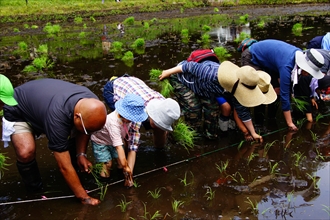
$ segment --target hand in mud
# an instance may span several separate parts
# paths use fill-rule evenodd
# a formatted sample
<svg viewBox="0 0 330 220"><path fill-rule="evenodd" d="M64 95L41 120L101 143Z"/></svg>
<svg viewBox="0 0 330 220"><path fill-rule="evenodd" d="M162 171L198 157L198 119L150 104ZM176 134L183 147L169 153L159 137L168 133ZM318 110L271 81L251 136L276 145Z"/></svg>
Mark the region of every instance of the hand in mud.
<svg viewBox="0 0 330 220"><path fill-rule="evenodd" d="M91 197L87 197L85 198L81 198L81 203L85 205L92 205L94 206L100 204L101 201L97 199Z"/></svg>
<svg viewBox="0 0 330 220"><path fill-rule="evenodd" d="M297 131L298 129L294 124L290 126L289 127L289 131Z"/></svg>
<svg viewBox="0 0 330 220"><path fill-rule="evenodd" d="M125 179L124 186L131 187L133 186L133 178L132 173L129 168L127 169L125 169L124 167L123 172Z"/></svg>
<svg viewBox="0 0 330 220"><path fill-rule="evenodd" d="M244 135L245 140L248 142L252 142L254 140L250 133L249 132L245 132Z"/></svg>

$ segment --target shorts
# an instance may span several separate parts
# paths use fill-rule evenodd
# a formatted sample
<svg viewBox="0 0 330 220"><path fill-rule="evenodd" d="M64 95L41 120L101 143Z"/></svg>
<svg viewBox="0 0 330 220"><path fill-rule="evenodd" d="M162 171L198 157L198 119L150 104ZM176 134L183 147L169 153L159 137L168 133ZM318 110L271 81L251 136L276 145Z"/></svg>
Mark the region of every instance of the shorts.
<svg viewBox="0 0 330 220"><path fill-rule="evenodd" d="M106 145L98 144L92 141L92 147L95 160L97 163L106 162L110 161L111 160L116 159L118 158L118 154L117 151L115 147L111 145Z"/></svg>
<svg viewBox="0 0 330 220"><path fill-rule="evenodd" d="M33 133L33 131L31 127L28 123L24 122L15 122L15 125L14 123L13 128L16 130L11 134L27 133Z"/></svg>

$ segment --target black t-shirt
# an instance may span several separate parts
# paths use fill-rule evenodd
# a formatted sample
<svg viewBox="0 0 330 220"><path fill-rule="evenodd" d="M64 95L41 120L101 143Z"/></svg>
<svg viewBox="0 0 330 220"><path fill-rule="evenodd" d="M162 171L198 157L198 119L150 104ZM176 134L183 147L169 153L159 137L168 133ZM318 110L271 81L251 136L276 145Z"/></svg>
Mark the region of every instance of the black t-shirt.
<svg viewBox="0 0 330 220"><path fill-rule="evenodd" d="M73 119L75 106L78 101L83 98L99 98L87 88L82 86L59 80L53 79L41 79L28 82L15 88L15 92L14 96L18 103L18 106L4 106L4 116L6 120L14 122L26 122L30 124L35 134L39 135L42 133L46 134L49 142L48 145L49 149L54 151L61 152L68 150L71 131L74 127Z"/></svg>

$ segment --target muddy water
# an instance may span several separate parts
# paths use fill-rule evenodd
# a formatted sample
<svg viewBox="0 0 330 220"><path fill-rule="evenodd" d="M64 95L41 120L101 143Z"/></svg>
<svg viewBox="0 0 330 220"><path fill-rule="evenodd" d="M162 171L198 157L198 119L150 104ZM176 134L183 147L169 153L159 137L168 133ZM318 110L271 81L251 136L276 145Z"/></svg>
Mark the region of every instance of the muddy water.
<svg viewBox="0 0 330 220"><path fill-rule="evenodd" d="M135 169L136 186L127 190L114 171L103 202L97 207L84 206L77 202L61 176L52 153L47 148L47 141L44 136L37 140L37 157L44 185L44 192L36 194L26 194L15 165L15 156L12 146L0 150L10 158L10 165L0 181L0 219L151 219L156 212L162 215L160 219L329 219L330 213L329 190L330 132L329 115L312 125L304 124L297 133L287 132L280 110L275 121L265 121L263 126L257 127L264 136L264 144L240 143L244 136L238 131L231 131L227 134L222 134L218 141L197 140L195 149L189 152L174 143L169 142L165 149L155 149L152 145L152 136L150 132L143 131ZM43 23L37 30L25 29L23 25L15 27L22 31L15 33L12 26L4 27L0 43L0 73L9 76L15 86L34 78L50 76L87 86L102 99L102 87L111 76L127 73L145 80L150 87L159 90L157 86L149 81L149 71L154 68L159 69L170 68L188 56L191 50L201 47L197 42L201 33L194 33L187 44L181 42L179 34L170 32L148 42L144 55L135 55L134 64L130 67L121 61L115 59L111 53L106 54L102 51L101 40L104 25L108 26L107 34L110 39L120 39L119 32L110 23L87 23L88 38L83 41L76 36L82 31L81 24L67 23L61 24L65 31L59 40L42 32ZM212 41L211 47L223 45L232 55L229 60L239 65L240 54L236 52L237 43L233 41L242 30L250 33L256 39L274 38L286 41L303 49L307 41L316 35L321 35L330 29L330 19L325 17L304 17L296 16L288 18L276 18L268 22L265 28L258 28L256 22L251 22L249 26L240 27L223 24L213 24L210 33ZM30 49L47 42L52 59L56 62L54 68L43 73L25 75L20 72L31 61L13 56L16 46L19 41L27 41ZM80 173L81 181L92 197L99 197L100 191L92 176ZM311 28L303 31L301 36L294 35L291 30L292 26L299 21ZM125 212L121 212L119 205L124 199L129 203ZM228 167L225 172L220 172L217 167L228 161ZM161 195L157 200L149 194L158 188ZM175 200L183 204L174 212L172 205ZM93 158L89 149L88 156L92 162Z"/></svg>

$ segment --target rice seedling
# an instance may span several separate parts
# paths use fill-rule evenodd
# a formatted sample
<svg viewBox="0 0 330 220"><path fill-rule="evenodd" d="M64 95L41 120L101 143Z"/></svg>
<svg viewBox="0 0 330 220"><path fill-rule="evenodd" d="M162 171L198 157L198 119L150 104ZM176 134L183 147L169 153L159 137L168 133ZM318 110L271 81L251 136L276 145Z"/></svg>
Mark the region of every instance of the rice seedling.
<svg viewBox="0 0 330 220"><path fill-rule="evenodd" d="M187 29L182 29L181 32L181 39L183 43L188 43L189 41L189 30Z"/></svg>
<svg viewBox="0 0 330 220"><path fill-rule="evenodd" d="M245 141L241 141L238 146L237 148L239 151Z"/></svg>
<svg viewBox="0 0 330 220"><path fill-rule="evenodd" d="M221 46L222 47L217 47L213 48L214 53L217 55L218 59L222 62L226 60L227 60L227 58L231 57L231 55L226 48Z"/></svg>
<svg viewBox="0 0 330 220"><path fill-rule="evenodd" d="M131 17L126 18L123 23L129 25L134 25L135 21L135 19L132 15Z"/></svg>
<svg viewBox="0 0 330 220"><path fill-rule="evenodd" d="M307 157L303 155L305 153L298 152L296 154L295 152L292 156L294 159L294 164L295 166L299 166L300 162L305 158Z"/></svg>
<svg viewBox="0 0 330 220"><path fill-rule="evenodd" d="M49 21L43 29L43 31L47 33L47 34L51 36L56 35L61 31L61 26L59 25L52 25Z"/></svg>
<svg viewBox="0 0 330 220"><path fill-rule="evenodd" d="M137 188L141 186L137 181L137 179L134 179L133 181L133 185L136 189Z"/></svg>
<svg viewBox="0 0 330 220"><path fill-rule="evenodd" d="M126 61L135 59L134 58L133 52L129 51L125 52L124 56L120 59L125 62Z"/></svg>
<svg viewBox="0 0 330 220"><path fill-rule="evenodd" d="M204 47L207 47L210 43L211 42L210 38L211 38L209 34L206 33L202 35L201 40L197 40L198 43L202 43Z"/></svg>
<svg viewBox="0 0 330 220"><path fill-rule="evenodd" d="M183 14L184 12L184 8L182 6L180 9L180 13Z"/></svg>
<svg viewBox="0 0 330 220"><path fill-rule="evenodd" d="M12 30L16 33L20 32L19 28L15 28Z"/></svg>
<svg viewBox="0 0 330 220"><path fill-rule="evenodd" d="M41 44L43 45L39 45L38 50L37 48L36 52L39 56L42 55L40 56L48 55L48 48L47 44Z"/></svg>
<svg viewBox="0 0 330 220"><path fill-rule="evenodd" d="M324 118L324 115L323 115L319 113L316 115L315 121L318 122L320 119Z"/></svg>
<svg viewBox="0 0 330 220"><path fill-rule="evenodd" d="M218 8L214 8L214 12L219 12L219 9Z"/></svg>
<svg viewBox="0 0 330 220"><path fill-rule="evenodd" d="M114 41L111 45L110 52L112 52L114 55L115 59L121 59L122 57L122 53L123 49L122 46L123 48L123 43L118 41Z"/></svg>
<svg viewBox="0 0 330 220"><path fill-rule="evenodd" d="M31 29L37 29L39 27L37 25L33 25L32 24Z"/></svg>
<svg viewBox="0 0 330 220"><path fill-rule="evenodd" d="M157 210L151 217L150 213L146 210L146 204L143 202L142 202L144 206L144 215L142 216L138 216L142 218L142 219L151 220L158 219L162 217L162 216L159 212L161 211Z"/></svg>
<svg viewBox="0 0 330 220"><path fill-rule="evenodd" d="M175 213L177 213L179 208L184 204L184 202L179 200L175 200L173 201L172 202L172 208Z"/></svg>
<svg viewBox="0 0 330 220"><path fill-rule="evenodd" d="M244 184L245 182L245 180L240 173L240 172L237 171L235 174L231 175L227 175L226 179L228 177L234 181L238 183Z"/></svg>
<svg viewBox="0 0 330 220"><path fill-rule="evenodd" d="M145 29L149 29L150 26L148 22L144 22L144 25L143 25Z"/></svg>
<svg viewBox="0 0 330 220"><path fill-rule="evenodd" d="M159 188L157 188L153 191L148 191L147 194L149 194L152 198L157 199L161 196L160 192L163 187Z"/></svg>
<svg viewBox="0 0 330 220"><path fill-rule="evenodd" d="M85 29L87 29L87 24L85 22L83 25L84 30Z"/></svg>
<svg viewBox="0 0 330 220"><path fill-rule="evenodd" d="M149 73L150 79L152 81L158 83L161 88L161 92L160 93L165 97L170 97L170 95L173 91L174 90L168 79L165 79L161 81L159 81L159 76L161 75L162 71L163 70L157 69L151 69Z"/></svg>
<svg viewBox="0 0 330 220"><path fill-rule="evenodd" d="M175 125L172 133L175 141L176 141L176 143L182 146L188 151L194 149L194 142L197 136L197 135L196 131L184 122L182 118L179 118Z"/></svg>
<svg viewBox="0 0 330 220"><path fill-rule="evenodd" d="M219 166L216 162L216 168L219 170L220 174L225 173L227 168L228 168L229 162L228 158L225 162L221 161Z"/></svg>
<svg viewBox="0 0 330 220"><path fill-rule="evenodd" d="M103 201L105 197L107 191L108 185L106 184L102 184L99 180L99 176L101 172L103 169L103 164L101 163L96 163L98 164L94 164L90 169L90 172L94 178L98 187L100 188L100 200Z"/></svg>
<svg viewBox="0 0 330 220"><path fill-rule="evenodd" d="M327 213L330 217L330 206L323 205L321 205L325 208L321 210L324 210L326 213L327 211Z"/></svg>
<svg viewBox="0 0 330 220"><path fill-rule="evenodd" d="M74 23L76 24L78 24L82 23L83 19L83 18L79 16L74 18Z"/></svg>
<svg viewBox="0 0 330 220"><path fill-rule="evenodd" d="M313 181L313 183L314 189L318 189L319 187L318 188L318 183L320 179L321 178L317 176L313 176L308 173L305 174Z"/></svg>
<svg viewBox="0 0 330 220"><path fill-rule="evenodd" d="M93 23L96 22L96 19L92 16L91 15L90 19Z"/></svg>
<svg viewBox="0 0 330 220"><path fill-rule="evenodd" d="M155 23L159 20L156 18L154 18L150 20L151 23Z"/></svg>
<svg viewBox="0 0 330 220"><path fill-rule="evenodd" d="M247 201L244 202L250 205L251 206L247 208L250 209L252 214L257 215L259 211L258 208L258 202L256 201L253 202L249 197L247 197Z"/></svg>
<svg viewBox="0 0 330 220"><path fill-rule="evenodd" d="M325 161L325 159L321 152L320 151L318 147L316 147L315 149L317 156L316 154L316 159L322 159L320 160Z"/></svg>
<svg viewBox="0 0 330 220"><path fill-rule="evenodd" d="M245 14L239 17L239 24L247 24L248 22L249 15L247 14Z"/></svg>
<svg viewBox="0 0 330 220"><path fill-rule="evenodd" d="M265 158L267 155L270 148L275 144L276 140L270 143L266 143L264 147L263 155L261 155Z"/></svg>
<svg viewBox="0 0 330 220"><path fill-rule="evenodd" d="M207 190L204 196L205 198L206 196L207 200L213 200L215 196L215 192L217 191L213 191L211 187L207 186L207 188L206 186Z"/></svg>
<svg viewBox="0 0 330 220"><path fill-rule="evenodd" d="M122 194L124 198L125 199L121 199L119 203L116 207L120 207L121 211L122 212L126 212L127 208L127 207L132 201L127 202L126 199L126 197Z"/></svg>
<svg viewBox="0 0 330 220"><path fill-rule="evenodd" d="M247 160L247 164L251 164L249 163L257 156L259 155L255 153L251 153L248 157Z"/></svg>
<svg viewBox="0 0 330 220"><path fill-rule="evenodd" d="M193 183L193 180L194 176L192 172L190 172L192 177L192 179L189 183L187 177L187 172L185 172L185 175L183 179L179 178L180 182L183 183L184 186L187 186Z"/></svg>
<svg viewBox="0 0 330 220"><path fill-rule="evenodd" d="M265 22L266 21L263 20L259 21L260 22L256 25L260 28L264 28L265 26Z"/></svg>
<svg viewBox="0 0 330 220"><path fill-rule="evenodd" d="M279 163L277 162L273 164L270 162L269 163L270 171L268 172L272 175L279 173L275 170L278 168Z"/></svg>
<svg viewBox="0 0 330 220"><path fill-rule="evenodd" d="M145 47L145 40L143 38L139 38L135 40L131 46L133 49L140 49Z"/></svg>
<svg viewBox="0 0 330 220"><path fill-rule="evenodd" d="M82 38L86 38L86 32L80 32L79 34L79 38L82 39Z"/></svg>
<svg viewBox="0 0 330 220"><path fill-rule="evenodd" d="M25 29L28 29L29 27L29 25L27 24L25 24L23 25Z"/></svg>
<svg viewBox="0 0 330 220"><path fill-rule="evenodd" d="M203 25L202 30L205 32L207 32L211 30L211 27L207 25Z"/></svg>
<svg viewBox="0 0 330 220"><path fill-rule="evenodd" d="M4 174L4 170L8 170L7 167L11 165L5 162L10 158L4 155L5 154L0 153L0 181L1 179Z"/></svg>
<svg viewBox="0 0 330 220"><path fill-rule="evenodd" d="M301 118L303 119L298 120L296 123L299 129L303 126L307 119L305 118Z"/></svg>
<svg viewBox="0 0 330 220"><path fill-rule="evenodd" d="M234 42L239 43L246 38L250 38L250 35L249 34L245 32L241 32L239 35L239 37L234 40Z"/></svg>
<svg viewBox="0 0 330 220"><path fill-rule="evenodd" d="M312 139L315 143L317 141L318 137L318 135L311 130L309 130L311 134Z"/></svg>
<svg viewBox="0 0 330 220"><path fill-rule="evenodd" d="M292 101L293 107L298 110L302 112L304 112L306 109L307 104L308 106L308 102L305 101L298 98L294 98L293 96Z"/></svg>
<svg viewBox="0 0 330 220"><path fill-rule="evenodd" d="M293 25L292 30L293 34L297 36L301 36L303 28L302 23L297 23Z"/></svg>

